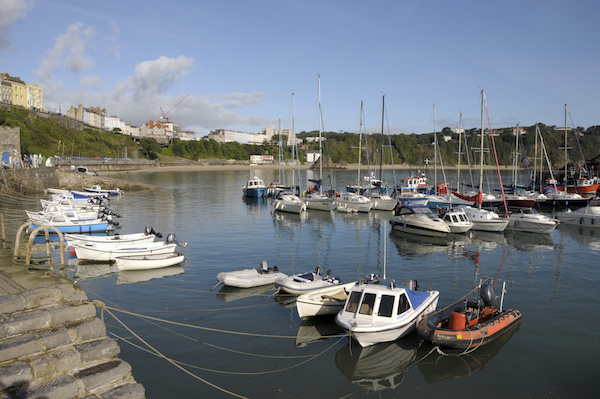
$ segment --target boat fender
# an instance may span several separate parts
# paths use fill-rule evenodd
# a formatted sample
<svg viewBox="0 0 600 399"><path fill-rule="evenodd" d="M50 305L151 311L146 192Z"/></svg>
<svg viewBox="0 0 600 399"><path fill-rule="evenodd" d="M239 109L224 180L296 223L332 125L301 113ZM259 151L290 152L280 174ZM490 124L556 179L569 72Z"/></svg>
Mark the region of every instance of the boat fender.
<svg viewBox="0 0 600 399"><path fill-rule="evenodd" d="M514 226L517 227L519 223L518 219L516 222L515 220Z"/></svg>
<svg viewBox="0 0 600 399"><path fill-rule="evenodd" d="M579 223L582 224L583 224L584 218L583 220L583 216L582 219L581 217Z"/></svg>
<svg viewBox="0 0 600 399"><path fill-rule="evenodd" d="M480 294L481 298L486 306L494 306L496 301L493 288L489 285L485 284L481 286L480 290Z"/></svg>

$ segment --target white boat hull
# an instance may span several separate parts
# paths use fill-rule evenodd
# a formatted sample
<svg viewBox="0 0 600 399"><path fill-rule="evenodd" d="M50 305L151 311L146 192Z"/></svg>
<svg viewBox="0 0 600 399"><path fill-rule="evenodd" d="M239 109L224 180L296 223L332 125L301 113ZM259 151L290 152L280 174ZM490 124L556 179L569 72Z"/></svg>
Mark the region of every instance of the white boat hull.
<svg viewBox="0 0 600 399"><path fill-rule="evenodd" d="M312 317L337 314L343 307L350 288L354 286L357 282L353 282L317 290L298 296L296 300L296 305L299 316L302 319Z"/></svg>
<svg viewBox="0 0 600 399"><path fill-rule="evenodd" d="M170 253L157 253L145 255L135 255L117 256L115 259L115 264L120 271L133 270L145 270L162 268L172 266L183 262L185 258L183 254L174 252Z"/></svg>
<svg viewBox="0 0 600 399"><path fill-rule="evenodd" d="M444 237L450 233L450 229L442 220L435 221L413 218L405 218L398 216L393 216L389 219L392 225L392 229L398 231L413 234L431 237Z"/></svg>
<svg viewBox="0 0 600 399"><path fill-rule="evenodd" d="M94 243L80 244L73 247L75 250L77 258L81 261L92 261L108 262L115 261L116 257L120 256L162 254L175 252L177 245L175 244L168 244L164 242L157 243L150 243L142 244L132 247L121 247L108 249L95 247Z"/></svg>
<svg viewBox="0 0 600 399"><path fill-rule="evenodd" d="M153 242L155 239L155 234L148 235L144 233L134 233L130 234L118 235L107 236L109 235L101 236L95 236L80 234L65 234L65 238L69 246L73 246L78 243L92 242L107 243L130 244L137 245L137 244Z"/></svg>

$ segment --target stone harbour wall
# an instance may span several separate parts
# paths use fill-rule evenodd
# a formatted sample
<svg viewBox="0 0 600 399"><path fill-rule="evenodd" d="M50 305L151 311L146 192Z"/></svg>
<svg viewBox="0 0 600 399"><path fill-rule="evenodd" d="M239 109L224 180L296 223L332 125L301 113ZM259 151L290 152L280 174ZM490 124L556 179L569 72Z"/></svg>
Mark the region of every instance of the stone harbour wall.
<svg viewBox="0 0 600 399"><path fill-rule="evenodd" d="M97 316L98 311L94 303L89 302L85 293L68 280L47 271L33 270L27 271L20 266L0 266L0 398L34 398L57 399L80 398L113 399L120 398L145 399L145 389L134 380L129 364L118 358L120 351L117 342L106 335L106 326Z"/></svg>

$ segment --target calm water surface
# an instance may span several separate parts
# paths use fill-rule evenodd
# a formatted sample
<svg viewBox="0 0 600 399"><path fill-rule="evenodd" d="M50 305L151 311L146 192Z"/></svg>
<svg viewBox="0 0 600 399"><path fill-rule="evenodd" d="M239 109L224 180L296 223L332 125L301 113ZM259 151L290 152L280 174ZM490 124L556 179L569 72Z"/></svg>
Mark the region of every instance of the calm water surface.
<svg viewBox="0 0 600 399"><path fill-rule="evenodd" d="M101 299L109 306L148 316L154 320L115 311L117 319L105 314L109 334L120 340L121 357L132 365L134 378L145 386L148 398L229 397L233 394L255 398L427 397L544 398L595 397L599 392L600 357L598 320L592 311L598 307L600 231L561 228L546 236L512 233L464 236L445 243L389 233L389 213L349 214L310 212L305 216L274 214L269 200L244 200L241 189L248 177L248 171L196 172L152 173L119 177L162 186L163 190L129 193L112 203L113 210L122 215L120 233L140 232L148 224L165 235L171 232L190 245L183 250L187 259L183 265L163 270L121 273L107 265L71 265L69 272L92 299ZM465 296L483 277L491 276L507 283L506 308L518 308L524 316L521 325L512 335L463 356L439 354L413 334L399 341L362 349L343 335L331 319L302 323L297 314L293 298L275 294L274 287L242 290L216 286L216 273L258 266L261 259L289 274L308 271L318 266L349 282L370 273L382 273L385 261L388 276L399 281L409 278L418 280L421 289L440 290L440 307ZM338 190L356 179L356 172L336 172ZM273 171L258 171L267 183L275 179ZM184 371L156 355L156 351L178 364ZM146 342L141 341L119 323L119 319Z"/></svg>

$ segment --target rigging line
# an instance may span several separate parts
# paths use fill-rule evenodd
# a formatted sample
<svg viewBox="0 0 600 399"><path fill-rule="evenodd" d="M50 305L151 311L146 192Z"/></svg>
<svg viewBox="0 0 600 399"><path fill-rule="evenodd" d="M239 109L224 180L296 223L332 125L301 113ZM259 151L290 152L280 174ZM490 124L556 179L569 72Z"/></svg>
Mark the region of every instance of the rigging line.
<svg viewBox="0 0 600 399"><path fill-rule="evenodd" d="M106 307L106 309L110 309L116 311L126 314L142 318L166 323L180 326L203 330L207 331L218 332L236 335L270 338L294 339L298 338L295 336L287 336L271 334L265 334L253 333L219 329L215 328L193 325L188 323L184 323L162 319L150 316L132 312L126 310Z"/></svg>
<svg viewBox="0 0 600 399"><path fill-rule="evenodd" d="M494 152L498 177L499 178L499 182L502 194L503 202L507 218L508 216L508 209L506 201L505 194L500 171L499 166L497 153L493 136L493 133L491 125L491 120L489 114L489 110L487 105L487 101L485 101L485 107L488 119L488 122L490 131L490 135Z"/></svg>
<svg viewBox="0 0 600 399"><path fill-rule="evenodd" d="M227 390L216 385L192 373L164 355L144 340L138 335L133 331L131 330L114 315L109 308L103 305L103 309L104 309L121 324L131 333L139 340L145 344L146 346L154 351L156 355L162 358L181 370L187 374L212 387L220 391L231 395L240 398L247 398L243 396Z"/></svg>
<svg viewBox="0 0 600 399"><path fill-rule="evenodd" d="M582 148L579 140L578 135L575 130L575 125L574 125L570 111L568 111L569 118L571 119L571 123L573 127L576 140L577 141L580 154L583 161L584 168L587 174L589 179L589 171L587 167L587 163L585 158L583 154Z"/></svg>
<svg viewBox="0 0 600 399"><path fill-rule="evenodd" d="M321 352L297 364L279 369L257 372L238 372L218 370L206 368L168 358L165 359L177 364L183 366L213 373L233 375L264 375L277 373L287 371L304 365L322 355L338 344L343 339L348 335L344 335L339 340ZM158 357L162 357L151 351L133 343L125 338L120 337L116 334L112 334L130 345L154 355Z"/></svg>

